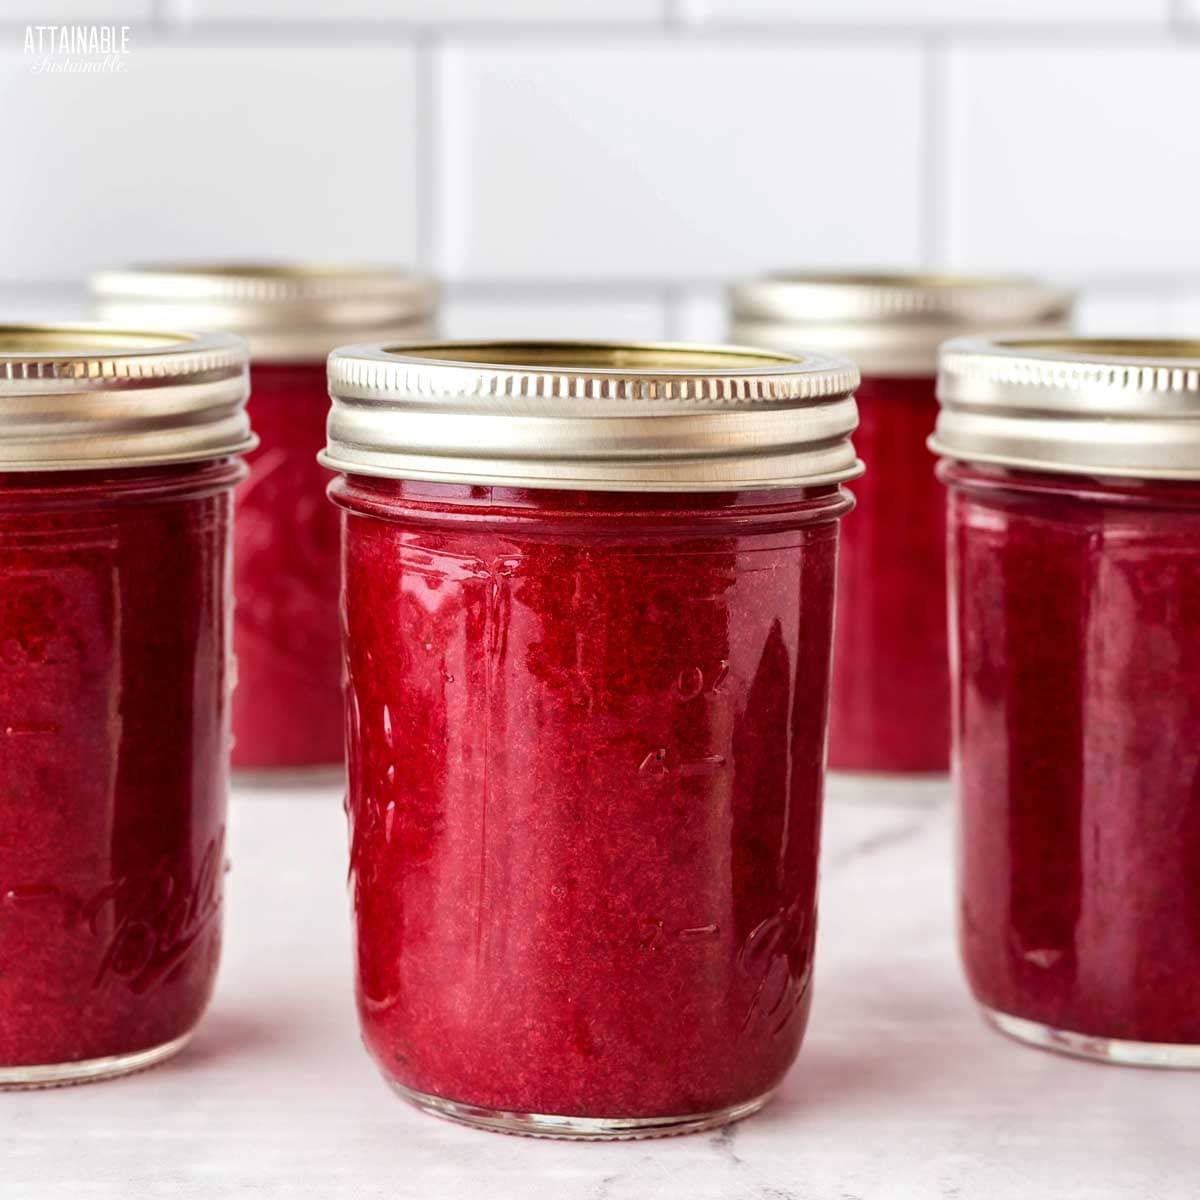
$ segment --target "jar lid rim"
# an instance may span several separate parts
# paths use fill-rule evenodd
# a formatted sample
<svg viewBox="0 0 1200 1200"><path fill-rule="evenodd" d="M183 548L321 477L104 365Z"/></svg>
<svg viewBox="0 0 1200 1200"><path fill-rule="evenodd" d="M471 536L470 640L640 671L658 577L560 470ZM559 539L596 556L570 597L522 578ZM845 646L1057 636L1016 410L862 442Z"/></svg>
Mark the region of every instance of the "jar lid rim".
<svg viewBox="0 0 1200 1200"><path fill-rule="evenodd" d="M734 316L755 319L806 322L853 320L869 322L935 317L967 323L987 318L1032 322L1050 313L1064 313L1074 301L1075 291L1025 275L981 275L941 273L868 271L858 272L780 271L733 283L730 293Z"/></svg>
<svg viewBox="0 0 1200 1200"><path fill-rule="evenodd" d="M853 364L821 355L797 356L745 347L645 342L510 340L343 346L329 356L331 408L325 465L352 473L562 488L626 490L734 490L851 478L861 471L848 438L857 420L852 394L859 377Z"/></svg>
<svg viewBox="0 0 1200 1200"><path fill-rule="evenodd" d="M797 354L745 345L709 345L688 343L559 339L468 340L361 344L338 347L330 356L331 381L353 361L372 361L386 368L377 385L382 388L412 370L426 371L430 382L453 392L463 392L465 382L459 373L472 370L482 375L498 372L543 380L553 390L561 376L624 380L634 385L657 379L735 380L748 379L807 380L807 386L829 395L852 389L858 378L853 365L821 354Z"/></svg>
<svg viewBox="0 0 1200 1200"><path fill-rule="evenodd" d="M152 263L99 271L89 280L94 306L101 317L115 322L220 329L246 336L254 360L320 362L336 346L345 342L419 336L437 305L438 289L431 279L398 266L382 264L303 263L232 261Z"/></svg>
<svg viewBox="0 0 1200 1200"><path fill-rule="evenodd" d="M1163 378L1138 375L1137 368L1150 368L1154 370L1200 369L1200 339L1188 338L1134 336L1043 336L1026 334L986 337L978 336L949 339L942 349L943 362L952 355L959 371L968 371L981 376L1011 369L1011 364L1025 359L1035 375L1029 383L1069 387L1070 380L1057 374L1050 374L1054 367L1083 367L1092 365L1112 369L1104 378L1105 384L1120 388L1138 387L1153 390L1179 390L1182 381L1179 377ZM1043 377L1036 375L1036 364L1047 364Z"/></svg>
<svg viewBox="0 0 1200 1200"><path fill-rule="evenodd" d="M785 272L737 282L729 289L734 339L786 349L805 347L851 358L866 375L934 376L939 343L962 334L1054 329L1063 330L1075 301L1073 291L1026 276L863 272L857 273Z"/></svg>
<svg viewBox="0 0 1200 1200"><path fill-rule="evenodd" d="M0 471L39 471L87 469L194 461L243 453L256 445L244 408L248 392L248 353L243 339L224 332L199 332L81 323L0 323Z"/></svg>
<svg viewBox="0 0 1200 1200"><path fill-rule="evenodd" d="M222 297L250 296L265 302L290 300L307 297L386 292L416 298L432 298L432 281L399 265L388 264L230 260L198 261L150 262L97 271L91 278L92 291L99 296L193 297L199 295Z"/></svg>
<svg viewBox="0 0 1200 1200"><path fill-rule="evenodd" d="M196 355L211 355L214 359L244 361L246 354L245 341L235 334L219 331L192 332L161 327L133 328L105 322L0 322L0 364L5 368L0 377L0 388L11 393L19 387L23 371L53 373L56 367L69 368L79 377L92 374L102 378L133 377L151 370L167 374L188 374L196 369Z"/></svg>
<svg viewBox="0 0 1200 1200"><path fill-rule="evenodd" d="M955 338L941 348L938 379L939 417L930 448L944 456L1017 467L1113 476L1200 479L1200 340L1134 337L1041 337Z"/></svg>

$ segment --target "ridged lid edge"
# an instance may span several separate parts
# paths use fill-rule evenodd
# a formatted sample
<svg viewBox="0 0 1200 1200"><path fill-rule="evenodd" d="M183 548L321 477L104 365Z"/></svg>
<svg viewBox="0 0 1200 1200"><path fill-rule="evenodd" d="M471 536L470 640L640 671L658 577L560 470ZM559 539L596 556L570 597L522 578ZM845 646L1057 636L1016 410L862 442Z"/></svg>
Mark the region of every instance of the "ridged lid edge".
<svg viewBox="0 0 1200 1200"><path fill-rule="evenodd" d="M0 324L0 471L42 471L117 468L189 462L241 454L257 445L244 409L249 389L247 348L243 340L231 334L133 330L95 323L49 324Z"/></svg>
<svg viewBox="0 0 1200 1200"><path fill-rule="evenodd" d="M254 360L276 362L321 362L335 346L349 342L426 336L439 293L434 281L396 267L265 264L197 264L155 264L96 272L90 281L94 307L101 319L123 324L220 329L246 337Z"/></svg>
<svg viewBox="0 0 1200 1200"><path fill-rule="evenodd" d="M859 374L851 364L816 356L806 360L744 348L621 343L533 342L462 342L390 347L371 345L340 348L331 355L329 437L322 461L331 468L352 473L487 484L570 489L710 491L836 482L861 473L848 437L858 421L852 395Z"/></svg>
<svg viewBox="0 0 1200 1200"><path fill-rule="evenodd" d="M852 359L866 375L906 377L935 375L938 345L947 339L966 334L998 334L1028 330L1064 332L1074 300L1073 292L1026 277L877 274L813 275L770 275L734 284L730 290L733 340L795 352L809 349Z"/></svg>
<svg viewBox="0 0 1200 1200"><path fill-rule="evenodd" d="M954 339L942 349L938 387L941 409L930 447L942 456L1019 468L1131 478L1200 479L1200 341L1133 338L1015 339Z"/></svg>

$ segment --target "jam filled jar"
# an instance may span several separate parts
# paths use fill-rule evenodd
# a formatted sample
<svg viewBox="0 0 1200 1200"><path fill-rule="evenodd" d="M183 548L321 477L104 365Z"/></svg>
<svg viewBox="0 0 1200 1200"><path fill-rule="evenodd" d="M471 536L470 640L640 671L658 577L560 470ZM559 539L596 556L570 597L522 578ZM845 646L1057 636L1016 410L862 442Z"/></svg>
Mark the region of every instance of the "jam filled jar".
<svg viewBox="0 0 1200 1200"><path fill-rule="evenodd" d="M337 609L337 517L324 496L330 476L316 461L324 442L328 406L324 359L336 344L371 339L426 338L435 295L429 284L395 269L244 264L171 264L100 273L92 282L100 317L118 322L227 330L247 338L252 355L250 417L261 444L247 457L251 475L236 493L235 562L237 686L233 696L234 768L239 778L270 782L336 769L343 759L343 723Z"/></svg>
<svg viewBox="0 0 1200 1200"><path fill-rule="evenodd" d="M856 513L843 534L840 558L829 761L833 769L897 774L945 772L949 762L950 691L946 641L944 499L933 473L926 443L938 414L935 387L937 345L953 335L1060 326L1070 309L1070 295L1026 280L889 275L780 275L747 282L733 288L734 341L792 351L803 348L844 356L856 362L864 375L857 396L861 422L854 439L869 471L855 487Z"/></svg>
<svg viewBox="0 0 1200 1200"><path fill-rule="evenodd" d="M1139 1065L1200 1066L1200 342L1013 339L951 342L942 355L940 391L943 406L933 446L943 458L938 472L947 484L954 693L954 775L960 813L960 936L966 971L973 993L994 1026L1022 1041L1087 1057Z"/></svg>
<svg viewBox="0 0 1200 1200"><path fill-rule="evenodd" d="M246 345L231 335L149 334L96 326L0 327L0 865L0 1087L47 1086L108 1077L151 1066L179 1049L201 1018L212 989L219 954L231 685L229 539L233 488L246 473L236 455L253 447L244 407L248 387Z"/></svg>
<svg viewBox="0 0 1200 1200"><path fill-rule="evenodd" d="M852 501L839 485L860 472L851 444L857 372L846 362L722 348L551 343L455 344L414 348L348 347L331 355L329 465L342 473L330 489L343 517L343 640L346 652L351 886L357 945L357 996L365 1042L386 1078L420 1108L488 1129L587 1138L643 1136L707 1128L754 1112L769 1098L798 1051L810 1006L837 530Z"/></svg>

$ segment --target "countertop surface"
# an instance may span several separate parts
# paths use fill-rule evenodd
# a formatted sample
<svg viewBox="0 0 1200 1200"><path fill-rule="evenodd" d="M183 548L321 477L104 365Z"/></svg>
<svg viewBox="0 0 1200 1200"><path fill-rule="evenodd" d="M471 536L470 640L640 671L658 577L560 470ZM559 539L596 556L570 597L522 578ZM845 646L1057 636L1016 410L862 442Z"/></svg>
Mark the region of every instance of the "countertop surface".
<svg viewBox="0 0 1200 1200"><path fill-rule="evenodd" d="M56 1090L0 1094L0 1196L7 1199L191 1197L519 1200L968 1200L1077 1200L1116 1197L1162 1200L1200 1196L1200 1074L1107 1067L1024 1048L988 1030L976 1015L961 980L954 949L950 804L945 783L898 784L834 778L828 791L815 1003L805 1047L776 1100L757 1117L715 1133L626 1143L576 1144L516 1138L459 1128L410 1109L387 1088L359 1045L352 998L344 820L337 788L237 791L231 805L226 952L213 1006L190 1045L169 1064L122 1080Z"/></svg>

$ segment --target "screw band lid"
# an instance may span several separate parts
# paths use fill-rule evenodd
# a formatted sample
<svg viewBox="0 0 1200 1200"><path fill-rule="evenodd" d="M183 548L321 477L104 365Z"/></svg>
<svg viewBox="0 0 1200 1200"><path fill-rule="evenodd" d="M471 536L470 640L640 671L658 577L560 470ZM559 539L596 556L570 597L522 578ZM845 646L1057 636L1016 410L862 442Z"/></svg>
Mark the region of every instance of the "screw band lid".
<svg viewBox="0 0 1200 1200"><path fill-rule="evenodd" d="M1073 301L1073 293L1026 278L907 274L779 274L739 283L730 290L734 339L742 343L793 351L805 348L850 358L867 375L904 376L935 375L938 344L954 336L1022 331L1065 332Z"/></svg>
<svg viewBox="0 0 1200 1200"><path fill-rule="evenodd" d="M853 395L859 376L850 363L815 355L802 358L736 347L528 341L347 346L336 350L329 359L330 411L324 465L348 473L466 483L582 490L647 491L715 491L837 483L862 473L849 438L858 420Z"/></svg>
<svg viewBox="0 0 1200 1200"><path fill-rule="evenodd" d="M940 414L930 445L937 454L961 460L1048 471L1134 478L1200 479L1200 342L1180 339L1005 339L954 339L942 349L938 383Z"/></svg>
<svg viewBox="0 0 1200 1200"><path fill-rule="evenodd" d="M101 319L143 327L218 329L239 334L248 340L253 360L263 362L321 362L336 345L354 341L393 340L429 336L428 324L436 305L436 289L431 282L394 267L235 263L155 264L100 272L90 280L95 308Z"/></svg>
<svg viewBox="0 0 1200 1200"><path fill-rule="evenodd" d="M97 324L0 325L0 471L40 471L131 467L211 459L246 452L256 444L245 410L249 387L247 346L241 338L225 333L200 334L129 329Z"/></svg>

